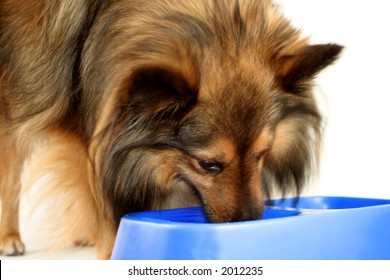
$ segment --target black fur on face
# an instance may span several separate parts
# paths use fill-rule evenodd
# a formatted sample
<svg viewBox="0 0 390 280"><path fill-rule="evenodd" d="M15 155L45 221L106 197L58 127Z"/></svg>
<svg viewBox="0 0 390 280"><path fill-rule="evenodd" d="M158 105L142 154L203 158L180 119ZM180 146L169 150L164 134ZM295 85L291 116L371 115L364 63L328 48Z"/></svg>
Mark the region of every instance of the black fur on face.
<svg viewBox="0 0 390 280"><path fill-rule="evenodd" d="M115 216L117 220L126 213L148 209L152 209L164 196L168 191L169 187L161 184L174 184L176 180L180 180L176 168L166 168L165 165L176 165L180 158L175 159L172 163L165 155L163 151L180 151L179 145L175 138L180 122L187 112L194 107L196 100L196 92L187 85L183 79L168 71L158 68L146 69L137 70L133 78L132 86L129 92L130 100L121 106L118 117L107 130L104 134L114 135L104 159L104 183L106 195L111 199L114 206ZM161 177L167 177L163 183Z"/></svg>

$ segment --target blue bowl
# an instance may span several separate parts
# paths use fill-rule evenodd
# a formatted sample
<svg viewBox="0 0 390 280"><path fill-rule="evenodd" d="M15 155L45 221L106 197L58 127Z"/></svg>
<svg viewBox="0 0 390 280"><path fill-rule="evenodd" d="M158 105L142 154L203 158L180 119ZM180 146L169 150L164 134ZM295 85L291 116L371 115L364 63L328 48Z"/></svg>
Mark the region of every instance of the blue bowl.
<svg viewBox="0 0 390 280"><path fill-rule="evenodd" d="M384 199L363 198L347 197L338 197L316 196L311 197L293 198L270 200L265 202L266 206L272 207L276 209L298 209L301 211L330 210L335 210L357 208L374 206L390 204L390 200Z"/></svg>
<svg viewBox="0 0 390 280"><path fill-rule="evenodd" d="M124 216L121 220L113 252L112 259L152 260L195 259L275 259L279 260L288 259L390 259L390 200L343 197L304 197L299 199L295 198L266 201L267 207L261 220L229 223L209 223L200 207L153 211L134 213Z"/></svg>

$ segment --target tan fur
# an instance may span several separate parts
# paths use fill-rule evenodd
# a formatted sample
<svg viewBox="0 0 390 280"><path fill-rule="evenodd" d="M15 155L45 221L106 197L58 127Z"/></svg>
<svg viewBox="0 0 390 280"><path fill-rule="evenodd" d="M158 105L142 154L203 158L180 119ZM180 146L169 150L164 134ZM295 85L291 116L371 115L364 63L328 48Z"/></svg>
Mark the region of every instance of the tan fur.
<svg viewBox="0 0 390 280"><path fill-rule="evenodd" d="M199 159L202 159L210 162L221 161L228 163L232 162L236 156L237 154L237 148L235 144L229 139L227 139L221 138L216 140L211 143L209 148L205 148L198 151L194 151L194 155Z"/></svg>
<svg viewBox="0 0 390 280"><path fill-rule="evenodd" d="M23 176L23 181L24 192L31 192L35 193L35 200L31 204L34 208L46 203L48 211L47 214L48 221L53 222L48 229L57 248L71 244L74 242L79 243L92 244L96 243L97 228L96 215L97 217L95 201L93 200L88 187L87 175L87 152L85 149L85 144L80 139L67 131L57 130L51 131L47 134L43 143L38 143L37 151L33 154L28 166ZM40 178L45 178L44 182L40 182ZM64 224L70 225L64 228Z"/></svg>

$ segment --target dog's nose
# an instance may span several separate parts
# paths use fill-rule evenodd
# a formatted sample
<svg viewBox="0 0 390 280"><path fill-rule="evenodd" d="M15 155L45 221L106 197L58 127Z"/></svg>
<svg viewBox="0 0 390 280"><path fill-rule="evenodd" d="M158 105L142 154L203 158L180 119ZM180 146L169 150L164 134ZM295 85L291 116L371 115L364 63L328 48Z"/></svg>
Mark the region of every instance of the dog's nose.
<svg viewBox="0 0 390 280"><path fill-rule="evenodd" d="M205 209L208 214L210 221L218 223L227 222L236 222L243 221L256 220L261 219L263 211L263 206L257 203L251 204L253 203L249 203L244 206L238 207L234 209L231 208L217 211L212 211L216 209L211 209L208 207Z"/></svg>
<svg viewBox="0 0 390 280"><path fill-rule="evenodd" d="M261 205L257 205L257 203L254 205L246 205L246 207L244 207L240 208L238 212L235 220L237 221L241 221L256 220L261 219L263 211L263 206Z"/></svg>

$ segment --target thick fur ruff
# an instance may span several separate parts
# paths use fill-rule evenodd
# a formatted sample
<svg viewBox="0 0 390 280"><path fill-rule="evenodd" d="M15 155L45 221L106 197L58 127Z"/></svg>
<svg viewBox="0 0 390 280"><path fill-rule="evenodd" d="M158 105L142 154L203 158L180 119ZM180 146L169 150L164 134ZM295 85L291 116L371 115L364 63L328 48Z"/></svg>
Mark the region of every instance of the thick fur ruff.
<svg viewBox="0 0 390 280"><path fill-rule="evenodd" d="M138 0L3 0L0 4L0 143L3 151L0 158L2 209L0 236L0 249L4 254L15 255L24 253L24 245L20 239L18 225L18 208L23 162L32 152L36 142L45 143L26 179L29 185L48 173L56 174L45 194L66 197L62 204L66 220L62 224L65 240L96 244L100 259L110 256L120 218L128 212L163 208L202 205L212 222L227 222L256 219L261 216L263 200L277 193L283 195L299 193L314 171L318 158L321 136L321 118L312 91L313 78L336 59L343 47L334 44L310 45L269 0L158 0L154 1Z"/></svg>

